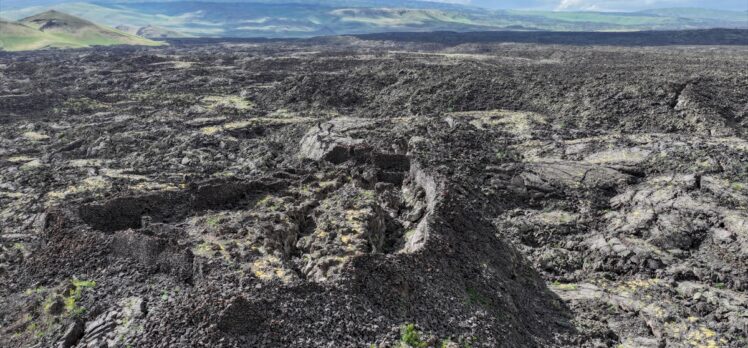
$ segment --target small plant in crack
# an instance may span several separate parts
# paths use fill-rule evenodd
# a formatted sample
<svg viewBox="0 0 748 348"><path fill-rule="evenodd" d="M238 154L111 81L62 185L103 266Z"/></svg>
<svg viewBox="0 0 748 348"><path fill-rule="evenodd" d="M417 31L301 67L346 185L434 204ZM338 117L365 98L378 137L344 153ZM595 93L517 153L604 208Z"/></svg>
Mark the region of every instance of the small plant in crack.
<svg viewBox="0 0 748 348"><path fill-rule="evenodd" d="M401 329L400 348L424 348L428 346L427 342L422 341L419 333L414 324L410 323L402 325Z"/></svg>

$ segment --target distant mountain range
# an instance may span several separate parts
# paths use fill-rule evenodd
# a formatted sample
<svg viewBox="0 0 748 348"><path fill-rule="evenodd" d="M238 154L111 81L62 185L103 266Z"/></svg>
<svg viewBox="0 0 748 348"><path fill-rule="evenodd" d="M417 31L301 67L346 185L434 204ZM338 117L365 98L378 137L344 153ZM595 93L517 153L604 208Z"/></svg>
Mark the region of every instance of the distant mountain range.
<svg viewBox="0 0 748 348"><path fill-rule="evenodd" d="M177 37L304 37L324 35L359 34L396 31L432 31L439 30L462 31L511 30L592 31L621 31L719 28L748 28L748 12L680 8L676 9L662 9L629 13L492 10L454 4L418 1L386 0L282 0L184 1L154 0L122 1L102 0L91 2L62 2L58 0L2 0L5 5L0 17L16 20L50 9L54 9L108 26L121 28L130 33L154 38Z"/></svg>
<svg viewBox="0 0 748 348"><path fill-rule="evenodd" d="M95 24L89 21L57 11L48 11L16 21L0 19L0 50L9 51L20 51L50 48L78 48L95 46L122 45L145 45L154 46L163 44L145 38Z"/></svg>

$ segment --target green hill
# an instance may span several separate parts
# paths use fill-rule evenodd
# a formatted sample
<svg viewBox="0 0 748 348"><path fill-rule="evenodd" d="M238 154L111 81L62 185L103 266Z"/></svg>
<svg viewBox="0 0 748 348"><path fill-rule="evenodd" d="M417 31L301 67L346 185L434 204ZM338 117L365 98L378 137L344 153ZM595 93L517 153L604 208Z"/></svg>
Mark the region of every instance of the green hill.
<svg viewBox="0 0 748 348"><path fill-rule="evenodd" d="M657 16L707 20L714 20L738 22L748 24L748 12L729 11L698 8L667 8L663 9L654 9L637 12L642 14L659 15Z"/></svg>
<svg viewBox="0 0 748 348"><path fill-rule="evenodd" d="M38 30L19 23L0 19L0 50L10 51L31 50L46 47L55 47L55 43L59 41L54 39L47 34Z"/></svg>
<svg viewBox="0 0 748 348"><path fill-rule="evenodd" d="M21 51L54 48L78 48L96 46L123 45L141 45L150 46L163 45L161 43L129 34L110 28L98 25L92 22L57 11L52 10L22 19L16 22L12 22L5 20L0 22L0 49L7 51Z"/></svg>

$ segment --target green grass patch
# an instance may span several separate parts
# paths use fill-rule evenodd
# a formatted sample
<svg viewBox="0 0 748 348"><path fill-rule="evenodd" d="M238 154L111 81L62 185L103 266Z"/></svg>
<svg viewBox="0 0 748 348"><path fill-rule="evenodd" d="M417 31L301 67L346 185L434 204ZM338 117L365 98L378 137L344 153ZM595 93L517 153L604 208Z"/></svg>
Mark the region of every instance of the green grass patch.
<svg viewBox="0 0 748 348"><path fill-rule="evenodd" d="M220 226L221 222L221 219L218 217L213 216L215 217L210 217L206 219L206 225L207 225L213 229L215 229Z"/></svg>
<svg viewBox="0 0 748 348"><path fill-rule="evenodd" d="M400 347L405 348L424 348L428 346L427 342L422 341L420 334L413 323L407 323L402 326L401 329Z"/></svg>
<svg viewBox="0 0 748 348"><path fill-rule="evenodd" d="M578 289L578 285L574 284L566 283L561 283L557 281L554 281L552 285L553 285L554 288L565 291L573 291Z"/></svg>
<svg viewBox="0 0 748 348"><path fill-rule="evenodd" d="M65 309L68 314L73 316L77 316L83 314L86 310L86 308L78 305L77 303L81 298L84 290L92 288L96 286L96 282L94 281L81 280L74 278L71 281L73 287L67 297L63 298Z"/></svg>
<svg viewBox="0 0 748 348"><path fill-rule="evenodd" d="M279 198L272 195L266 195L261 199L256 202L255 207L258 208L264 208L268 209L272 211L277 211L282 208L284 204L283 200Z"/></svg>

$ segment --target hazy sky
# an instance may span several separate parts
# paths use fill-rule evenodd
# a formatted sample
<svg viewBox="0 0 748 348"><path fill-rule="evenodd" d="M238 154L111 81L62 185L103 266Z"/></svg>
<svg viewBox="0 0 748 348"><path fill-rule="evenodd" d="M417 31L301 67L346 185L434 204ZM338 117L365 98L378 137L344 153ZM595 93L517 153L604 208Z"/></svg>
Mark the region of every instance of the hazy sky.
<svg viewBox="0 0 748 348"><path fill-rule="evenodd" d="M583 10L606 11L632 11L655 8L680 7L694 7L731 10L748 11L748 0L434 0L436 1L460 3L493 8L526 8L550 10Z"/></svg>

